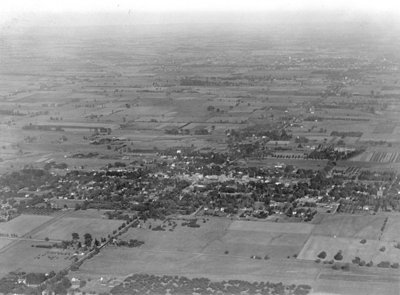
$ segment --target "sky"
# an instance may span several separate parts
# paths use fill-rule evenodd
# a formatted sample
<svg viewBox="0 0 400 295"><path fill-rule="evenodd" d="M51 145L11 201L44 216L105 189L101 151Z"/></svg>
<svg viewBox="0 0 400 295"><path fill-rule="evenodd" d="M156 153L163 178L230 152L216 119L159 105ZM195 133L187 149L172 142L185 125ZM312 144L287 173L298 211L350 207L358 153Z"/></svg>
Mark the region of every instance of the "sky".
<svg viewBox="0 0 400 295"><path fill-rule="evenodd" d="M174 11L258 11L295 10L322 9L326 10L339 9L344 9L370 11L392 11L399 10L400 6L397 0L6 0L0 2L0 11L11 14L22 12L72 12L115 11L130 10L163 12Z"/></svg>
<svg viewBox="0 0 400 295"><path fill-rule="evenodd" d="M400 15L400 1L396 0L0 0L0 23L10 22L13 19L20 17L36 17L42 14L79 13L87 13L92 14L108 12L125 13L134 13L149 12L159 14L194 12L227 12L240 13L263 12L272 13L286 11L292 12L313 11L339 11L348 13L355 12L373 15L382 14Z"/></svg>

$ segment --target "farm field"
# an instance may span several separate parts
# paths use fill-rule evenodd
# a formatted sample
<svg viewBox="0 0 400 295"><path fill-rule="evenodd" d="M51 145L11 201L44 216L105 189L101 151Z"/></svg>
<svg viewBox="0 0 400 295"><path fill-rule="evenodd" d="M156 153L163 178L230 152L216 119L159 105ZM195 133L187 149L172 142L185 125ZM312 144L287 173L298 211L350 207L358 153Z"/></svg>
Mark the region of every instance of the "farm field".
<svg viewBox="0 0 400 295"><path fill-rule="evenodd" d="M349 262L357 256L366 261L372 261L376 263L383 261L400 262L400 250L394 247L398 241L398 226L399 220L398 216L392 215L351 215L340 214L336 215L322 215L313 229L310 237L305 244L298 257L299 259L314 260L320 252L325 251L328 255L326 259L330 260L338 251L342 251L343 255L343 260Z"/></svg>
<svg viewBox="0 0 400 295"><path fill-rule="evenodd" d="M68 217L79 218L85 218L102 219L102 220L106 219L105 213L108 212L113 211L111 210L105 210L91 209L88 209L84 210L77 210L71 211L68 213Z"/></svg>
<svg viewBox="0 0 400 295"><path fill-rule="evenodd" d="M144 241L145 243L141 248L153 251L169 251L192 252L200 252L215 240L220 240L226 233L232 220L224 219L210 218L205 224L201 219L197 223L201 226L198 228L194 228L182 226L182 220L173 220L178 225L174 228L167 226L165 231L157 231L149 229L149 225L153 228L163 223L159 221L150 220L143 224L141 228L130 228L127 233L120 237L125 240L136 239ZM222 249L220 254L224 254ZM173 228L173 232L169 230Z"/></svg>
<svg viewBox="0 0 400 295"><path fill-rule="evenodd" d="M34 215L25 215L23 214L7 222L0 223L0 233L4 235L9 235L14 234L18 236L21 236L42 225L55 217L50 216Z"/></svg>
<svg viewBox="0 0 400 295"><path fill-rule="evenodd" d="M312 230L312 234L316 235L332 237L351 238L378 240L381 234L381 229L383 225L386 218L385 216L373 215L346 215L340 214L338 215L325 215L319 224L315 225L314 229Z"/></svg>
<svg viewBox="0 0 400 295"><path fill-rule="evenodd" d="M400 242L400 216L393 214L392 214L388 216L388 220L383 233L381 237L381 241L382 240L390 242Z"/></svg>
<svg viewBox="0 0 400 295"><path fill-rule="evenodd" d="M301 262L295 260L292 256L298 253L307 239L308 234L312 229L314 225L262 222L244 222L218 218L206 218L204 224L202 217L196 222L200 225L199 229L182 226L182 220L170 219L171 225L157 221L147 221L138 228L131 229L120 237L124 240L135 239L144 241L144 245L137 248L132 248L108 246L92 259L88 260L80 269L82 273L95 275L111 273L122 276L134 272L169 274L178 274L195 277L199 275L216 278L237 278L249 280L259 280L267 274L277 279L284 274L289 273L290 281L297 281L314 276L317 270L312 263L307 263L304 270ZM150 224L152 228L159 225L165 226L165 231L153 230L149 229ZM250 258L253 256L260 256L260 260ZM268 255L268 260L264 259L264 255ZM281 279L285 280L285 274ZM282 225L282 230L278 227Z"/></svg>
<svg viewBox="0 0 400 295"><path fill-rule="evenodd" d="M400 163L400 154L397 152L387 152L383 151L379 152L375 151L368 151L351 159L351 161L361 161L377 163Z"/></svg>
<svg viewBox="0 0 400 295"><path fill-rule="evenodd" d="M254 222L250 221L231 221L226 219L210 218L204 224L200 219L198 222L200 228L193 228L182 226L180 220L176 221L178 226L172 228L168 225L165 231L157 231L149 230L147 223L141 228L130 229L123 237L124 240L137 239L145 242L141 249L156 251L173 251L203 254L208 255L229 255L243 257L259 256L263 258L267 255L271 259L283 259L298 254L303 245L306 241L309 233L313 225L290 223Z"/></svg>
<svg viewBox="0 0 400 295"><path fill-rule="evenodd" d="M362 273L358 270L350 272L352 274L339 272L329 269L331 270L324 270L319 274L318 279L313 286L312 294L335 294L358 295L373 295L380 294L395 295L399 294L400 289L398 275L392 273L377 271L375 268L373 271L366 273Z"/></svg>
<svg viewBox="0 0 400 295"><path fill-rule="evenodd" d="M298 259L313 260L318 259L318 254L325 250L327 256L324 260L333 260L335 256L340 250L343 256L343 262L351 262L355 257L359 257L366 262L372 261L376 265L383 261L388 261L391 263L400 263L400 250L394 247L396 245L392 242L372 240L368 240L363 244L360 239L350 238L343 238L337 237L337 238L313 235L308 240L299 254ZM385 249L382 252L381 249Z"/></svg>
<svg viewBox="0 0 400 295"><path fill-rule="evenodd" d="M202 255L168 251L162 252L141 250L140 248L136 249L108 247L93 259L85 262L76 274L82 277L97 279L101 277L122 277L132 273L146 273L160 275L182 275L190 278L197 277L206 277L212 280L220 280L237 279L249 281L267 281L300 284L310 284L313 288L313 294L321 294L317 292L327 292L325 294L335 294L339 284L342 295L365 294L374 295L383 290L388 290L387 295L397 295L399 279L395 274L388 275L384 270L374 268L367 271L356 269L352 270L353 277L344 278L342 272L334 271L327 266L310 261L293 259L279 260L257 260L225 255ZM391 276L390 281L387 276Z"/></svg>
<svg viewBox="0 0 400 295"><path fill-rule="evenodd" d="M104 275L108 274L119 275L127 275L131 273L145 273L183 275L191 277L209 277L215 279L240 279L254 281L258 281L267 278L272 281L293 281L307 283L318 273L318 267L312 262L303 262L293 259L285 261L275 260L262 260L250 259L250 257L241 257L226 255L208 254L210 255L196 253L165 251L151 251L139 249L130 249L128 248L120 249L112 247L108 247L93 259L89 260L82 265L80 272L93 275Z"/></svg>
<svg viewBox="0 0 400 295"><path fill-rule="evenodd" d="M48 226L43 229L32 236L33 238L42 239L48 238L58 240L71 240L71 235L75 232L82 236L86 233L90 233L93 237L98 239L102 237L105 237L113 231L117 229L123 222L119 220L111 220L103 219L101 220L93 218L85 218L65 217L60 219Z"/></svg>
<svg viewBox="0 0 400 295"><path fill-rule="evenodd" d="M14 240L9 238L4 237L0 237L0 250L4 247L11 243Z"/></svg>
<svg viewBox="0 0 400 295"><path fill-rule="evenodd" d="M49 244L45 242L36 242L25 240L27 241L20 241L12 247L7 249L8 250L2 253L0 249L0 276L4 276L11 271L40 272L58 271L70 265L72 261L73 251L48 249L33 247L37 245Z"/></svg>
<svg viewBox="0 0 400 295"><path fill-rule="evenodd" d="M274 232L292 234L309 234L312 230L314 226L312 224L304 223L281 223L265 222L239 221L235 221L230 225L229 230L252 231L266 233Z"/></svg>

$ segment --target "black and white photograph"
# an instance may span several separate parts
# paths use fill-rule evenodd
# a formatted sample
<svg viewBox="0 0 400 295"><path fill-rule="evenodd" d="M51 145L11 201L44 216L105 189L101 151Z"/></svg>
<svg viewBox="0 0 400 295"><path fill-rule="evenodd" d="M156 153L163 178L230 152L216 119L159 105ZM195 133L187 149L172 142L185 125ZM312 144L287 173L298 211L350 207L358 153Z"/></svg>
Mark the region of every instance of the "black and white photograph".
<svg viewBox="0 0 400 295"><path fill-rule="evenodd" d="M68 0L0 0L0 295L400 295L400 2L388 0Z"/></svg>

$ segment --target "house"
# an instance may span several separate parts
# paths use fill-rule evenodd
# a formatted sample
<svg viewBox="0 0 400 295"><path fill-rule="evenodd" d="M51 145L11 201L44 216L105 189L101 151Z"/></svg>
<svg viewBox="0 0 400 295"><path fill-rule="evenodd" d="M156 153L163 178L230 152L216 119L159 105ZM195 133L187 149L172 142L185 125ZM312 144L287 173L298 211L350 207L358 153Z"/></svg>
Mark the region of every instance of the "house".
<svg viewBox="0 0 400 295"><path fill-rule="evenodd" d="M26 278L18 278L17 282L19 283L17 284L26 284Z"/></svg>

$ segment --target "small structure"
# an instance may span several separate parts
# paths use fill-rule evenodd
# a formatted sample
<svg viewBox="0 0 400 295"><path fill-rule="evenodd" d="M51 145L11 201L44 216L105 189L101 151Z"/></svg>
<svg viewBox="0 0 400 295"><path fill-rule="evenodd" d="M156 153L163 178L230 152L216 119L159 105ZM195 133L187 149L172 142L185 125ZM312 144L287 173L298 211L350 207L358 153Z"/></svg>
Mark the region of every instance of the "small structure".
<svg viewBox="0 0 400 295"><path fill-rule="evenodd" d="M80 287L81 280L78 278L73 277L71 280L71 289L76 289Z"/></svg>

